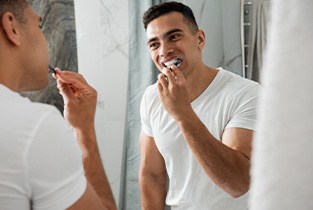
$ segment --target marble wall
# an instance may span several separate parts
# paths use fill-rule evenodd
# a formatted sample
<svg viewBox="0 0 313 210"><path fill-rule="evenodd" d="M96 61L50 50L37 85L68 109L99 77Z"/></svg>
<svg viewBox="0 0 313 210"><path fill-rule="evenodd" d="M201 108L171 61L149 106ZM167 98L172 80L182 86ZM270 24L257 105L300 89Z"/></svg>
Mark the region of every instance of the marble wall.
<svg viewBox="0 0 313 210"><path fill-rule="evenodd" d="M77 57L76 30L74 8L74 0L29 0L29 2L37 13L42 17L42 23L43 27L42 30L49 44L49 56L51 65L63 69L77 71L78 68ZM55 105L63 113L63 100L59 93L58 89L56 87L56 81L49 74L49 86L45 90L30 92L24 92L20 94L29 97L32 101L36 101Z"/></svg>
<svg viewBox="0 0 313 210"><path fill-rule="evenodd" d="M186 4L192 8L200 28L204 30L206 34L206 46L203 53L203 59L206 64L213 67L222 67L237 74L242 75L242 56L240 24L241 13L240 12L240 0L199 0L195 1L191 0L182 0L181 2Z"/></svg>

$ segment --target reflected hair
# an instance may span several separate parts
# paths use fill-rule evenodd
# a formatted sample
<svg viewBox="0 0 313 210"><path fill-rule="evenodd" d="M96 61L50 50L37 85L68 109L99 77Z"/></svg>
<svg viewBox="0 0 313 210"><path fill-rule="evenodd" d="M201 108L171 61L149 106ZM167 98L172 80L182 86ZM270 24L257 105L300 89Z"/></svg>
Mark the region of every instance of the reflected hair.
<svg viewBox="0 0 313 210"><path fill-rule="evenodd" d="M185 22L194 33L198 30L198 25L196 21L195 17L191 8L181 3L173 1L174 2L166 2L155 5L151 7L144 13L143 18L143 22L145 30L146 30L149 23L160 16L168 14L172 12L178 12L182 14L184 18Z"/></svg>
<svg viewBox="0 0 313 210"><path fill-rule="evenodd" d="M25 22L24 11L27 7L29 5L27 1L28 0L0 0L0 17L2 20L2 16L7 12L9 12L13 13L17 20L21 22Z"/></svg>

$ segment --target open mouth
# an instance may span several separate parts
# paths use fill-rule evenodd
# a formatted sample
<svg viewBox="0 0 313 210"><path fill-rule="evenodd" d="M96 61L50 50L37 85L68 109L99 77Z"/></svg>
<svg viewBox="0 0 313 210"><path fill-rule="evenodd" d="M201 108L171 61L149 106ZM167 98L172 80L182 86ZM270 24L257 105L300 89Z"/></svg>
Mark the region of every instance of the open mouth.
<svg viewBox="0 0 313 210"><path fill-rule="evenodd" d="M173 65L176 65L174 66L179 67L182 63L182 59L180 58L176 58L174 59L173 59L167 62L164 62L163 65L168 68Z"/></svg>

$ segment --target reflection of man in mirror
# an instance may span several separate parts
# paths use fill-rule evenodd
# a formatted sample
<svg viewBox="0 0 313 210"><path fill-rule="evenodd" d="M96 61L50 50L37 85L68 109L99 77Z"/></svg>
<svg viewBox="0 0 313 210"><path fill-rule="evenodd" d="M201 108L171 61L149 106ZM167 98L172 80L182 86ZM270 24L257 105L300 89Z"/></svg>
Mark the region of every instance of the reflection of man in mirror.
<svg viewBox="0 0 313 210"><path fill-rule="evenodd" d="M47 42L41 30L41 24L42 18L35 13L26 0L0 0L0 125L0 208L8 210L27 209L116 209L113 197L101 160L97 144L94 126L94 119L97 97L96 91L86 82L82 76L73 72L56 70L54 77L57 81L58 86L65 103L64 116L67 123L55 107L39 103L34 103L18 94L17 91L31 91L45 88L48 84L48 69L49 63Z"/></svg>
<svg viewBox="0 0 313 210"><path fill-rule="evenodd" d="M166 203L174 209L189 210L240 210L247 209L247 193L249 189L250 178L249 174L252 138L256 119L256 108L259 85L252 81L246 79L220 68L212 68L205 65L202 60L202 51L205 45L205 33L199 29L191 9L183 4L175 2L169 2L153 6L147 10L143 17L143 21L148 40L147 45L153 61L160 72L157 83L147 88L142 99L141 110L142 131L140 135L141 147L141 161L139 177L143 209L164 209ZM167 175L170 179L167 184Z"/></svg>

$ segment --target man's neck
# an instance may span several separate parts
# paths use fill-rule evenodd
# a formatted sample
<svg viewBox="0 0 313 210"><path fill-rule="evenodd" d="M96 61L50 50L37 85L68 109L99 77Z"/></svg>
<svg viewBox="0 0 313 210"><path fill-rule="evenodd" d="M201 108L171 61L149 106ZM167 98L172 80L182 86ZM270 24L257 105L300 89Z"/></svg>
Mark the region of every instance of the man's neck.
<svg viewBox="0 0 313 210"><path fill-rule="evenodd" d="M17 56L7 53L8 54L3 56L3 54L1 51L0 56L0 83L4 85L10 89L15 92L19 91L20 85L23 78L22 77L20 65L19 61L17 57Z"/></svg>
<svg viewBox="0 0 313 210"><path fill-rule="evenodd" d="M11 75L6 72L2 69L0 69L0 84L4 85L5 86L13 91L17 92L17 87L15 82L13 81L12 80L13 75Z"/></svg>
<svg viewBox="0 0 313 210"><path fill-rule="evenodd" d="M1 42L3 46L1 50L0 51L0 83L12 90L16 92L18 89L20 81L21 75L20 76L19 62L18 55L13 49L13 48L8 46L8 44Z"/></svg>

